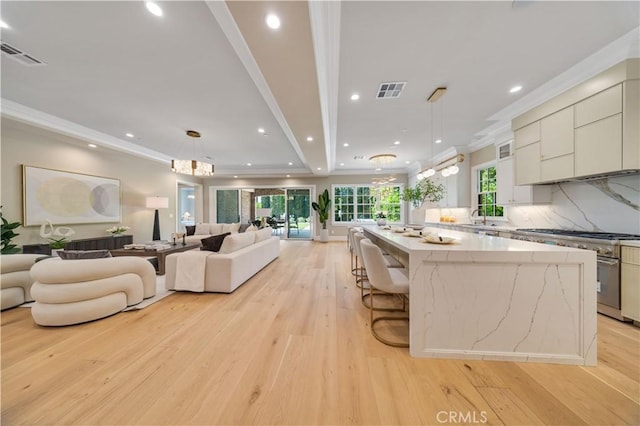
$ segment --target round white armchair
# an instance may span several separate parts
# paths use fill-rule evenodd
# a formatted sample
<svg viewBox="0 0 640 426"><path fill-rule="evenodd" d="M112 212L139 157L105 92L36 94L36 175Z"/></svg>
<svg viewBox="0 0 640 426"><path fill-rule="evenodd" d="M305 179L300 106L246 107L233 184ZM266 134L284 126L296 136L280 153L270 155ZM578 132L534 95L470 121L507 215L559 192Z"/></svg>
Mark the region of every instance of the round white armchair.
<svg viewBox="0 0 640 426"><path fill-rule="evenodd" d="M156 287L156 276L154 267L145 259L137 257L115 257L111 258L63 260L55 258L37 262L31 269L31 277L34 282L31 289L31 293L36 302L31 311L34 320L37 324L47 326L57 326L75 324L103 318L121 311L127 307L139 303L144 299L155 295Z"/></svg>

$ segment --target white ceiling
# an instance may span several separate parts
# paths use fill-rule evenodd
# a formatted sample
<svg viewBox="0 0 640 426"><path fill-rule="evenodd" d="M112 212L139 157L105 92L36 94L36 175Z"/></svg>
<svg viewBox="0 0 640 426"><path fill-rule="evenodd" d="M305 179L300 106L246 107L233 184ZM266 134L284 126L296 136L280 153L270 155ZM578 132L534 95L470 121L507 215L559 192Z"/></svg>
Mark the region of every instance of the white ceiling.
<svg viewBox="0 0 640 426"><path fill-rule="evenodd" d="M638 56L640 7L637 1L619 2L409 2L387 1L363 2L158 2L165 13L161 19L150 14L141 2L54 2L2 1L1 19L11 27L1 31L3 41L45 62L46 66L28 67L2 54L2 115L163 161L176 157L191 158L194 144L183 133L190 128L202 132L202 138L195 145L195 157L211 156L218 175L302 175L336 173L370 173L373 169L367 157L388 151L398 156L392 167L397 171L427 163L429 158L453 147L461 151L491 143L496 135L506 130L512 117L627 57ZM375 100L379 84L388 81L407 81L406 88L398 99ZM431 109L425 98L440 85L448 88L446 95ZM268 12L279 13L283 26L274 32L263 24ZM433 131L434 138L443 134L444 143L431 148L428 142ZM520 83L523 91L510 95L509 88ZM349 99L355 91L362 97L356 103ZM260 135L256 128L263 127L269 135ZM127 131L137 135L133 140L124 136Z"/></svg>

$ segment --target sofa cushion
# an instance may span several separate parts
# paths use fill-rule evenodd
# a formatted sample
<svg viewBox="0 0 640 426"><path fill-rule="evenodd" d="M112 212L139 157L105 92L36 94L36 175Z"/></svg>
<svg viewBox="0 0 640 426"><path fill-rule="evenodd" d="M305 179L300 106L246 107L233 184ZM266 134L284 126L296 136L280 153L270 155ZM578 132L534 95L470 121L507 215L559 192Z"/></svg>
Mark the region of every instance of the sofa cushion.
<svg viewBox="0 0 640 426"><path fill-rule="evenodd" d="M235 233L237 234L232 234L225 238L220 249L219 253L231 253L253 244L255 238L253 233Z"/></svg>
<svg viewBox="0 0 640 426"><path fill-rule="evenodd" d="M200 223L195 225L195 231L194 235L209 235L211 234L210 229L210 225L207 223Z"/></svg>
<svg viewBox="0 0 640 426"><path fill-rule="evenodd" d="M61 259L90 259L107 258L112 257L109 250L89 250L85 251L81 250L62 250L57 253Z"/></svg>
<svg viewBox="0 0 640 426"><path fill-rule="evenodd" d="M185 226L186 231L186 235L189 236L194 235L195 233L196 226L194 225L192 226Z"/></svg>
<svg viewBox="0 0 640 426"><path fill-rule="evenodd" d="M222 225L222 232L239 233L240 223L231 223L229 224L225 223L223 224Z"/></svg>
<svg viewBox="0 0 640 426"><path fill-rule="evenodd" d="M212 223L210 224L209 225L209 233L212 235L216 235L221 234L229 231L224 231L223 228L223 224L219 223Z"/></svg>
<svg viewBox="0 0 640 426"><path fill-rule="evenodd" d="M246 228L244 232L254 232L258 230L259 228L256 226L252 224Z"/></svg>
<svg viewBox="0 0 640 426"><path fill-rule="evenodd" d="M203 250L215 252L219 251L226 237L230 235L230 233L224 233L201 239L201 243L202 245L201 250Z"/></svg>
<svg viewBox="0 0 640 426"><path fill-rule="evenodd" d="M272 233L272 228L270 227L265 227L267 228L260 229L256 231L255 232L255 243L266 240L271 237Z"/></svg>

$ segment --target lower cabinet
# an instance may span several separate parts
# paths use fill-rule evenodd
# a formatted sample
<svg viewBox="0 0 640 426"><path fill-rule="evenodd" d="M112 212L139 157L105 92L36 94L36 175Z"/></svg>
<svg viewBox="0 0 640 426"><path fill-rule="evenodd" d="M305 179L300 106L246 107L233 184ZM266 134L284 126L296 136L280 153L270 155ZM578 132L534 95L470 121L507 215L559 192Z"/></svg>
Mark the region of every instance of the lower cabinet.
<svg viewBox="0 0 640 426"><path fill-rule="evenodd" d="M640 248L623 246L622 251L621 276L621 310L624 317L632 319L636 321L640 321Z"/></svg>

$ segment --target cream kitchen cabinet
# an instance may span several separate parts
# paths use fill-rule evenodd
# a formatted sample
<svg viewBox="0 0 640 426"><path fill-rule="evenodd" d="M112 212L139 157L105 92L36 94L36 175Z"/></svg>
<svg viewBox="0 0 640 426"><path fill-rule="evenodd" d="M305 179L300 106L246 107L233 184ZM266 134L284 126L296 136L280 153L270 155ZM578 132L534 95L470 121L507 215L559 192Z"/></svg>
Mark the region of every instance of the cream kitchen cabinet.
<svg viewBox="0 0 640 426"><path fill-rule="evenodd" d="M540 141L515 149L515 185L526 185L540 182ZM517 132L515 141L518 141Z"/></svg>
<svg viewBox="0 0 640 426"><path fill-rule="evenodd" d="M544 118L540 121L541 161L561 156L573 154L574 150L574 111L572 106L554 113Z"/></svg>
<svg viewBox="0 0 640 426"><path fill-rule="evenodd" d="M498 205L525 204L539 204L551 202L551 187L539 185L516 185L515 178L514 157L509 157L498 161L496 165L496 170L497 190L496 199Z"/></svg>
<svg viewBox="0 0 640 426"><path fill-rule="evenodd" d="M636 321L640 321L640 248L634 247L622 246L621 281L621 309L623 317L630 318Z"/></svg>
<svg viewBox="0 0 640 426"><path fill-rule="evenodd" d="M622 170L623 144L622 130L623 126L622 120L623 102L623 85L619 84L600 92L576 104L575 109L576 128L575 132L575 168L576 176L586 176L618 171Z"/></svg>
<svg viewBox="0 0 640 426"><path fill-rule="evenodd" d="M622 114L619 113L614 115L583 126L576 129L575 148L575 172L576 176L586 176L618 171L622 170Z"/></svg>

